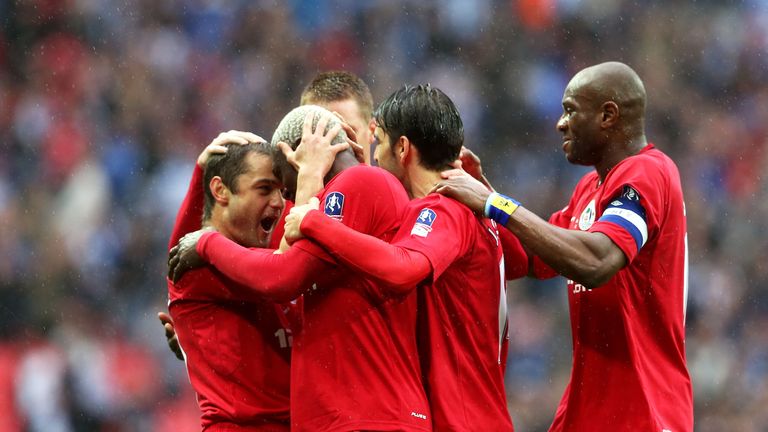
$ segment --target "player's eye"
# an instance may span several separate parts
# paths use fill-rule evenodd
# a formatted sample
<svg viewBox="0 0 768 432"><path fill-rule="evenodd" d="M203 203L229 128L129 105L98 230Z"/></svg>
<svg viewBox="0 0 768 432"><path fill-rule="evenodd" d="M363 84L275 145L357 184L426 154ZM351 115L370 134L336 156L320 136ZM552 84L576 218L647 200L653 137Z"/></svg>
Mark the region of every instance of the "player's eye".
<svg viewBox="0 0 768 432"><path fill-rule="evenodd" d="M258 191L263 195L267 195L271 194L274 189L274 187L264 185L266 186L262 186L258 187Z"/></svg>

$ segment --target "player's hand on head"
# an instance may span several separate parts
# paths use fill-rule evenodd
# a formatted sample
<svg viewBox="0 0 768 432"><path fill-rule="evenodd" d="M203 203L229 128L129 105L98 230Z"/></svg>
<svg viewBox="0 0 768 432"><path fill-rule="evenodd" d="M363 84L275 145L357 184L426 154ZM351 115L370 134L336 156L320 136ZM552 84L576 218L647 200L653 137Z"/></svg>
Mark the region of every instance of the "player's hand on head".
<svg viewBox="0 0 768 432"><path fill-rule="evenodd" d="M368 163L365 159L364 150L362 145L358 144L357 133L355 129L348 123L342 115L335 111L332 113L337 116L341 121L342 128L347 136L346 140L352 149L357 160L362 163Z"/></svg>
<svg viewBox="0 0 768 432"><path fill-rule="evenodd" d="M357 141L357 137L355 129L350 125L342 115L335 111L333 113L341 122L342 129L344 130L347 135L348 139L356 143Z"/></svg>
<svg viewBox="0 0 768 432"><path fill-rule="evenodd" d="M465 171L459 167L460 168L455 168L448 170L442 171L440 176L444 179L449 179L469 176L469 174Z"/></svg>
<svg viewBox="0 0 768 432"><path fill-rule="evenodd" d="M480 158L476 154L466 147L462 147L460 153L459 158L454 164L454 168L460 168L468 174L482 183L491 191L494 191L493 187L485 176L482 167Z"/></svg>
<svg viewBox="0 0 768 432"><path fill-rule="evenodd" d="M183 275L189 270L203 266L205 263L197 252L196 247L199 240L203 233L213 230L211 228L205 228L187 234L179 240L179 243L170 250L168 264L169 268L168 273L168 278L175 283L179 281Z"/></svg>
<svg viewBox="0 0 768 432"><path fill-rule="evenodd" d="M177 336L175 330L173 321L170 315L164 312L158 312L158 318L163 326L165 330L165 335L169 349L171 350L178 359L183 361L184 359Z"/></svg>
<svg viewBox="0 0 768 432"><path fill-rule="evenodd" d="M466 147L462 146L458 160L460 163L457 168L461 168L474 178L478 180L482 180L483 172L480 158L476 154Z"/></svg>
<svg viewBox="0 0 768 432"><path fill-rule="evenodd" d="M301 231L301 223L306 214L310 211L319 209L319 199L316 197L312 197L307 204L293 207L290 212L285 221L285 238L289 244L294 242L304 237Z"/></svg>
<svg viewBox="0 0 768 432"><path fill-rule="evenodd" d="M295 151L285 144L278 144L289 162L300 172L311 172L324 177L332 166L337 154L349 148L350 144L346 142L334 144L332 142L342 129L342 124L338 123L326 131L326 127L332 118L330 114L322 116L313 131L312 125L315 113L311 112L305 117L301 142Z"/></svg>
<svg viewBox="0 0 768 432"><path fill-rule="evenodd" d="M354 153L356 160L361 163L369 164L369 162L365 160L365 156L363 147L356 142L349 139L347 139L347 142L352 149Z"/></svg>
<svg viewBox="0 0 768 432"><path fill-rule="evenodd" d="M483 214L486 200L491 193L486 186L463 171L459 170L452 170L442 172L444 179L437 183L431 192L439 193L452 198L464 204L477 214Z"/></svg>
<svg viewBox="0 0 768 432"><path fill-rule="evenodd" d="M203 167L212 154L222 154L226 153L227 147L224 145L234 144L245 145L250 143L265 142L267 141L259 136L250 132L231 130L226 132L222 132L202 151L197 160L197 164L202 167Z"/></svg>

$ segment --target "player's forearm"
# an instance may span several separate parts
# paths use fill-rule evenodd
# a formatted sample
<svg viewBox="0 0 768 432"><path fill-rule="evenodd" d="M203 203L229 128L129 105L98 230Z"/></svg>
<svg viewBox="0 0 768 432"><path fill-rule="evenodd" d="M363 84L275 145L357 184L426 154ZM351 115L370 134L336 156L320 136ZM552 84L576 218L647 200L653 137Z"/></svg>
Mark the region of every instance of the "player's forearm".
<svg viewBox="0 0 768 432"><path fill-rule="evenodd" d="M324 174L316 170L306 169L301 169L298 174L297 181L297 189L295 199L295 205L302 205L308 203L310 198L317 195L324 187L323 178L324 180Z"/></svg>
<svg viewBox="0 0 768 432"><path fill-rule="evenodd" d="M289 301L297 297L311 285L311 276L318 273L318 264L313 261L302 251L291 249L284 254L275 254L269 249L248 249L228 239L219 233L211 232L203 235L197 246L197 250L201 257L212 265L229 279L247 288L264 299L276 302L284 302Z"/></svg>
<svg viewBox="0 0 768 432"><path fill-rule="evenodd" d="M174 226L169 242L169 249L175 246L181 237L190 232L200 229L202 217L204 193L203 186L203 173L202 168L196 163L187 192L177 214Z"/></svg>
<svg viewBox="0 0 768 432"><path fill-rule="evenodd" d="M431 274L431 266L425 256L420 253L389 244L375 237L360 233L326 216L321 211L309 211L301 223L301 230L304 235L322 246L336 258L344 264L360 272L381 283L383 287L397 294L407 293Z"/></svg>
<svg viewBox="0 0 768 432"><path fill-rule="evenodd" d="M509 230L516 235L527 248L555 271L564 276L588 287L599 286L611 278L620 267L615 261L611 252L611 246L615 247L610 239L603 234L564 229L550 224L521 206L512 215L506 225Z"/></svg>

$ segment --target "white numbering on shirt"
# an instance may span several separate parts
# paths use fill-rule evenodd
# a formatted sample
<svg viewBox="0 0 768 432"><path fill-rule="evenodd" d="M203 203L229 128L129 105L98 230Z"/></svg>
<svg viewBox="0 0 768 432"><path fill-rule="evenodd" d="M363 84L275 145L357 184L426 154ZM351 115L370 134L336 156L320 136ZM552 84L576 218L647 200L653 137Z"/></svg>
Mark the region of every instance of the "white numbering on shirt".
<svg viewBox="0 0 768 432"><path fill-rule="evenodd" d="M568 280L567 284L573 284L573 293L576 294L583 292L587 292L592 290L591 289L586 287L582 284L576 283L572 280Z"/></svg>
<svg viewBox="0 0 768 432"><path fill-rule="evenodd" d="M290 330L283 328L279 328L273 335L278 338L280 348L287 348L292 347L293 338Z"/></svg>

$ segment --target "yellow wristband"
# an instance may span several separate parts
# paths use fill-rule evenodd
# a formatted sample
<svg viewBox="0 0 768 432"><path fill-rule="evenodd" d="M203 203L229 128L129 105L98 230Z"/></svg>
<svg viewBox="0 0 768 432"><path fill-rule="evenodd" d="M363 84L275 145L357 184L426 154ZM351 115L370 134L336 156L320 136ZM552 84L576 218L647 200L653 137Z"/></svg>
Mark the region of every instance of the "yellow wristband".
<svg viewBox="0 0 768 432"><path fill-rule="evenodd" d="M504 196L499 193L494 194L490 204L493 207L511 216L514 211L519 207L519 202Z"/></svg>

